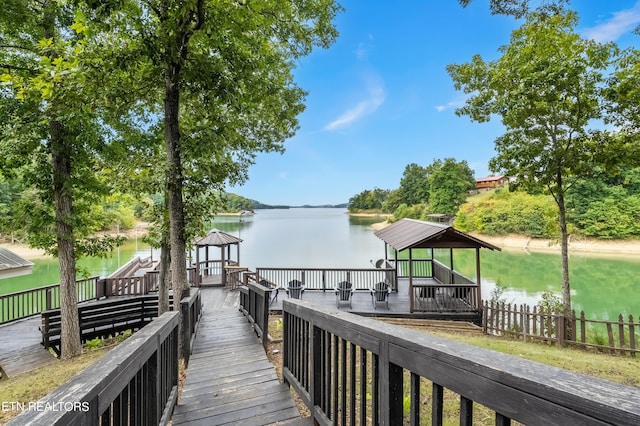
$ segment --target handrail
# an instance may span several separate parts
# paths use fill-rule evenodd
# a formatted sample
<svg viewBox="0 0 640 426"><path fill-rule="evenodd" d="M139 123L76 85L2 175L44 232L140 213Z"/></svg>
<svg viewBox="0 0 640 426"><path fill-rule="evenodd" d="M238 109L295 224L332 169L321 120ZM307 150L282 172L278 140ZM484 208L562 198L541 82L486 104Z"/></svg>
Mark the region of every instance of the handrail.
<svg viewBox="0 0 640 426"><path fill-rule="evenodd" d="M268 340L269 302L270 304L272 289L257 283L247 282L245 285L240 287L240 310L248 319L253 326L257 334L261 339L264 347L266 347Z"/></svg>
<svg viewBox="0 0 640 426"><path fill-rule="evenodd" d="M182 333L182 354L187 366L192 351L198 324L202 314L202 300L200 288L192 288L190 291L190 295L183 298L180 303L180 308L183 322Z"/></svg>
<svg viewBox="0 0 640 426"><path fill-rule="evenodd" d="M625 425L640 424L640 389L587 376L409 329L350 314L321 307L299 300L288 299L283 302L284 325L283 348L283 375L286 382L293 387L310 410L316 425L346 424L347 417L358 425L362 419L371 419L373 424L403 424L403 419L413 424L442 424L444 403L443 392L445 388L459 395L460 424L472 425L474 402L494 411L496 424L508 425L511 419L529 425L569 424L592 425L608 424ZM429 410L424 401L422 378L431 381L432 396ZM409 378L409 386L404 385L405 376ZM421 410L431 411L428 415Z"/></svg>
<svg viewBox="0 0 640 426"><path fill-rule="evenodd" d="M255 269L259 278L275 284L278 288L285 288L290 280L298 280L302 282L307 290L312 290L333 291L334 287L340 282L347 281L353 284L355 290L363 290L367 291L379 282L386 282L391 286L392 290L397 291L396 268L292 268L263 267Z"/></svg>
<svg viewBox="0 0 640 426"><path fill-rule="evenodd" d="M37 402L25 404L24 411L7 424L14 426L39 424L43 425L62 426L113 424L154 424L167 425L177 399L178 375L178 336L179 312L167 312L106 354L90 366Z"/></svg>
<svg viewBox="0 0 640 426"><path fill-rule="evenodd" d="M58 283L22 291L0 295L0 324L11 322L20 319L32 316L37 315L44 311L60 307L60 294L59 290L60 284ZM86 279L76 280L76 290L78 302L82 302L97 299L99 276L94 276Z"/></svg>

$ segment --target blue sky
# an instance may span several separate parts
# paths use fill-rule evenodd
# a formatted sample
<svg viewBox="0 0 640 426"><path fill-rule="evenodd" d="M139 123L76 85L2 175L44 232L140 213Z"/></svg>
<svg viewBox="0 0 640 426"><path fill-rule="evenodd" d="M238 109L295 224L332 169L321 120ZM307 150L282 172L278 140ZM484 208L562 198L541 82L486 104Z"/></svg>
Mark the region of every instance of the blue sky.
<svg viewBox="0 0 640 426"><path fill-rule="evenodd" d="M465 95L456 91L445 69L447 64L468 62L476 52L487 60L499 58L498 47L509 43L510 33L522 23L510 17L493 16L489 13L488 0L474 0L468 8L462 8L456 0L407 0L400 2L352 0L342 0L345 10L336 20L340 36L330 49L316 51L300 61L295 73L297 84L308 92L305 111L299 116L300 127L295 137L285 142L285 154L260 154L249 171L249 179L242 187L231 187L229 191L267 204L310 205L345 203L354 195L366 189L397 189L406 165L416 163L425 166L437 159L452 157L458 161L466 160L478 178L489 174L488 163L494 152L494 140L503 132L499 120L479 124L455 115L455 108L463 104ZM572 0L570 7L578 12L580 20L578 29L583 36L602 41L616 41L621 47L638 46L640 37L631 33L640 22L640 0Z"/></svg>

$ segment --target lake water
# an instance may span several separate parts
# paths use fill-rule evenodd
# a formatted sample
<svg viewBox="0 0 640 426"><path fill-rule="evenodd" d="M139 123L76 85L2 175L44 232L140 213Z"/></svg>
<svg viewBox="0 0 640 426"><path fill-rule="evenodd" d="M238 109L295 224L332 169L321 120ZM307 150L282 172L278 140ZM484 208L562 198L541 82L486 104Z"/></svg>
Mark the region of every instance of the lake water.
<svg viewBox="0 0 640 426"><path fill-rule="evenodd" d="M384 242L376 237L370 225L383 219L374 218L349 217L344 209L290 209L286 210L258 210L255 216L247 217L216 217L213 226L244 239L240 251L241 265L251 268L270 266L277 267L343 267L366 268L371 266L370 261L384 257ZM572 288L572 304L576 311L584 310L589 319L617 319L618 314L640 316L640 257L633 258L599 257L571 253L570 258L570 276ZM545 290L561 295L561 267L559 254L516 251L499 251L481 250L482 293L484 298L489 298L497 283L509 289L503 295L508 302L535 305ZM454 250L454 264L457 270L470 277L475 277L475 250Z"/></svg>
<svg viewBox="0 0 640 426"><path fill-rule="evenodd" d="M243 242L240 247L240 264L253 270L258 267L368 268L372 266L371 262L384 257L384 242L376 237L370 225L382 219L349 217L344 209L278 209L274 210L258 210L254 216L236 216L216 217L212 226L241 238ZM570 272L573 305L576 311L584 310L589 319L616 319L618 314L640 316L640 258L597 257L590 255L570 254ZM561 290L560 258L558 254L517 251L494 252L481 249L482 295L487 299L497 283L508 288L504 295L508 302L535 305L544 291L550 290L559 295ZM57 260L37 260L34 274L0 281L0 294L59 282ZM149 256L149 248L132 239L107 259L84 259L78 264L88 269L90 275L106 276L136 255ZM455 268L467 276L475 277L475 252L471 250L456 250L453 255Z"/></svg>
<svg viewBox="0 0 640 426"><path fill-rule="evenodd" d="M151 254L151 250L148 245L134 239L127 241L124 245L114 250L108 257L102 258L83 258L78 263L78 268L81 268L87 272L89 276L96 276L105 277L116 271L120 267L136 256L146 257ZM48 258L31 260L35 263L32 274L6 279L0 280L0 294L5 294L43 286L60 282L59 264L58 259ZM158 253L155 251L154 256L158 257Z"/></svg>

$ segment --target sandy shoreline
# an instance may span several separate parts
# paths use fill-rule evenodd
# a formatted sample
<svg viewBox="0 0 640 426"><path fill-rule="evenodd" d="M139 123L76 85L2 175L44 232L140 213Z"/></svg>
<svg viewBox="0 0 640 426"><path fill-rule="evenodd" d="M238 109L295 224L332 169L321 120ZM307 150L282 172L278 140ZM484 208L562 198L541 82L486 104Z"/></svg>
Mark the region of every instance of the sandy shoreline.
<svg viewBox="0 0 640 426"><path fill-rule="evenodd" d="M47 254L43 249L32 248L25 244L13 243L2 243L1 246L9 250L24 259L31 260L35 259L48 258L52 258L52 256Z"/></svg>
<svg viewBox="0 0 640 426"><path fill-rule="evenodd" d="M581 239L570 239L569 244L569 251L579 253L598 255L633 256L640 256L640 240L615 240ZM492 236L475 233L471 233L472 236L505 250L511 250L534 251L555 253L559 254L561 249L559 240L532 238L525 236L512 234L501 236ZM374 230L378 230L390 225L386 222L382 222L371 225Z"/></svg>
<svg viewBox="0 0 640 426"><path fill-rule="evenodd" d="M640 256L640 240L608 240L586 239L571 239L569 245L570 252L600 255L631 256ZM540 251L541 252L560 253L560 245L558 240L530 238L522 235L491 236L472 233L473 236L486 242L506 250ZM44 250L30 247L26 244L16 243L12 244L7 242L0 245L8 249L23 258L29 260L45 258L52 258ZM375 231L384 228L389 223L381 222L370 225ZM145 231L141 226L138 230L142 235ZM370 216L379 216L374 214Z"/></svg>

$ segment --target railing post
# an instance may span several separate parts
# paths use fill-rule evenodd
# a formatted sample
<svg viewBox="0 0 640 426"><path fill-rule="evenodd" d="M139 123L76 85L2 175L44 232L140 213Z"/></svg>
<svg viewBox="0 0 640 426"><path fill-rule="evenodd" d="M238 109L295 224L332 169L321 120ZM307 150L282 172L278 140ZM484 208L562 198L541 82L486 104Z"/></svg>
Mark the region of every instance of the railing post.
<svg viewBox="0 0 640 426"><path fill-rule="evenodd" d="M188 365L191 350L190 341L190 337L192 326L191 321L191 317L189 311L189 302L188 298L180 300L180 310L182 318L182 334L181 338L182 340L183 356L185 361L185 365Z"/></svg>
<svg viewBox="0 0 640 426"><path fill-rule="evenodd" d="M262 334L262 343L264 348L266 349L268 344L268 339L269 317L269 306L271 291L270 289L266 289L264 293L263 304L263 308L261 324Z"/></svg>
<svg viewBox="0 0 640 426"><path fill-rule="evenodd" d="M389 357L389 342L381 342L378 360L379 366L378 372L379 376L377 379L379 384L378 395L373 395L374 398L379 397L379 406L378 404L380 424L385 425L390 425L395 424L393 419L401 419L403 416L403 373L402 368L390 362ZM376 381L375 376L372 380Z"/></svg>
<svg viewBox="0 0 640 426"><path fill-rule="evenodd" d="M45 310L49 310L52 309L52 297L51 293L52 289L51 288L47 288L46 291L46 305Z"/></svg>

